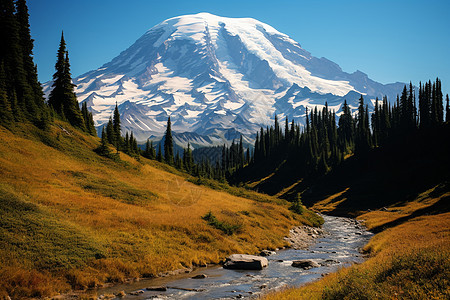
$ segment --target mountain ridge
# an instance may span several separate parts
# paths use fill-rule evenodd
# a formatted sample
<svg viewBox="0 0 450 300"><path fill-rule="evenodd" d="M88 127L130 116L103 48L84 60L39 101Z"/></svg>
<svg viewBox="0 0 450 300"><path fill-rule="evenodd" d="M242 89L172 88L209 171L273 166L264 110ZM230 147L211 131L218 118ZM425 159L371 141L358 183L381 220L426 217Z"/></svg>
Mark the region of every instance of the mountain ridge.
<svg viewBox="0 0 450 300"><path fill-rule="evenodd" d="M74 79L79 102L85 102L93 113L97 128L101 128L108 120L117 101L121 112L124 131L133 131L138 140L144 141L151 136L159 137L163 135L168 115L172 117L174 131L179 133L190 132L213 139L212 145L228 143L232 140L226 137L229 131L244 135L252 139L259 127L271 124L275 114L303 124L306 107L323 106L326 101L339 115L342 102L346 99L350 106L356 108L361 93L371 100L387 95L391 101L404 85L397 83L384 85L376 82L360 71L346 73L335 63L325 58L316 58L287 35L278 31L269 25L250 18L225 18L206 13L169 18L150 29L132 45L112 60L96 70L88 72ZM46 83L46 93L50 88L50 84ZM372 101L367 101L372 108Z"/></svg>

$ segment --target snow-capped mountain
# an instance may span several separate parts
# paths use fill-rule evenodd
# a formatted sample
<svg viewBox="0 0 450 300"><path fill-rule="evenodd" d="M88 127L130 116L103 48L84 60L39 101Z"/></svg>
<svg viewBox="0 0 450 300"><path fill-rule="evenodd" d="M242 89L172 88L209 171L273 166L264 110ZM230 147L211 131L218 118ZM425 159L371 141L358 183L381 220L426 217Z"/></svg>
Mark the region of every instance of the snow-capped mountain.
<svg viewBox="0 0 450 300"><path fill-rule="evenodd" d="M98 69L84 74L74 79L79 102L86 102L93 113L96 126L100 128L109 120L117 101L124 131L133 131L139 141L163 135L168 116L171 116L173 131L180 133L180 144L191 140L200 145L213 145L236 139L242 134L250 140L259 127L272 124L275 113L282 121L285 116L298 122L304 122L305 107L324 106L325 100L338 114L344 98L355 109L361 93L370 106L374 106L369 100L386 95L392 99L404 85L399 83L384 85L369 79L367 75L359 71L351 74L345 72L336 64L324 58L314 57L288 36L263 23L251 18L225 18L206 13L170 18L150 29L130 47L115 58Z"/></svg>

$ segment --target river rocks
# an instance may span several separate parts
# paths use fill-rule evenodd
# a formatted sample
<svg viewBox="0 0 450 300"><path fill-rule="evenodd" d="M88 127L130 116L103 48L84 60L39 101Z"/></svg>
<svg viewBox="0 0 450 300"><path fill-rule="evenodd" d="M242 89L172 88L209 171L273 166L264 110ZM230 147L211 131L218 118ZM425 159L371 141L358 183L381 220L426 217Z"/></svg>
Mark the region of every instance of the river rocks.
<svg viewBox="0 0 450 300"><path fill-rule="evenodd" d="M201 274L191 277L193 279L204 279L208 277L206 274Z"/></svg>
<svg viewBox="0 0 450 300"><path fill-rule="evenodd" d="M297 260L292 262L292 266L294 267L301 268L305 270L309 270L308 269L320 267L319 263L315 262L317 261L306 259L302 260Z"/></svg>
<svg viewBox="0 0 450 300"><path fill-rule="evenodd" d="M97 297L99 298L97 299L104 300L116 298L116 295L112 294L103 294ZM7 300L9 299L4 299ZM9 300L11 300L10 298Z"/></svg>
<svg viewBox="0 0 450 300"><path fill-rule="evenodd" d="M263 250L258 254L261 256L268 256L276 254L276 252L274 251L267 250Z"/></svg>
<svg viewBox="0 0 450 300"><path fill-rule="evenodd" d="M137 296L144 293L144 291L142 290L139 290L131 292L128 294L135 296Z"/></svg>
<svg viewBox="0 0 450 300"><path fill-rule="evenodd" d="M228 256L223 266L225 268L230 269L253 270L262 270L263 268L268 266L268 262L267 258L259 256L250 255L242 254L235 254Z"/></svg>
<svg viewBox="0 0 450 300"><path fill-rule="evenodd" d="M159 277L165 277L177 275L185 273L189 273L193 271L193 269L192 268L188 268L186 269L179 269L171 271L168 271L163 273L159 273L158 276Z"/></svg>
<svg viewBox="0 0 450 300"><path fill-rule="evenodd" d="M307 249L313 242L316 238L323 236L324 233L322 229L308 226L299 226L292 228L289 232L289 236L284 238L284 239L290 243L292 248L297 249Z"/></svg>
<svg viewBox="0 0 450 300"><path fill-rule="evenodd" d="M327 259L325 260L321 262L320 261L320 265L325 266L332 264L337 264L341 263L337 260L333 259Z"/></svg>
<svg viewBox="0 0 450 300"><path fill-rule="evenodd" d="M114 295L118 296L117 297L121 298L126 296L126 295L125 291L120 291Z"/></svg>
<svg viewBox="0 0 450 300"><path fill-rule="evenodd" d="M167 287L165 286L155 286L153 287L147 287L146 290L151 291L167 291Z"/></svg>

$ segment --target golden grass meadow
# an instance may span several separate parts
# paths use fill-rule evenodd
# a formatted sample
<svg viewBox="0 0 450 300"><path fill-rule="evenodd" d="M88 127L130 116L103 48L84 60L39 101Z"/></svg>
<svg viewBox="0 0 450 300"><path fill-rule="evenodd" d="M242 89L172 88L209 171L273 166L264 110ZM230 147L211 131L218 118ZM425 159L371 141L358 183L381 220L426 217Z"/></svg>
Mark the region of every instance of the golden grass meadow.
<svg viewBox="0 0 450 300"><path fill-rule="evenodd" d="M450 193L446 187L438 186L421 194L414 200L393 205L382 210L367 212L356 218L365 222L368 229L378 232L363 249L369 256L368 260L361 264L342 269L336 273L330 274L322 279L299 288L286 288L285 290L268 295L263 299L437 299L450 299L450 213L435 211L431 208L449 201ZM335 205L329 200L339 195L334 195L313 206L324 211L333 210L326 205Z"/></svg>
<svg viewBox="0 0 450 300"><path fill-rule="evenodd" d="M56 121L48 134L33 127L16 129L14 134L0 126L0 213L0 295L16 298L29 297L46 297L76 289L101 286L108 282L122 282L135 278L156 276L162 272L218 262L230 253L255 253L262 249L272 249L288 245L283 239L291 227L302 223L311 225L317 221L315 215L309 212L301 216L295 214L288 210L288 202L246 190L210 183L215 189L192 183L189 176L163 164L142 158L138 161L121 153L120 160L116 161L99 156L93 151L99 144L99 138L86 136L63 122ZM211 226L202 217L210 211L221 223L234 225L238 230L229 235Z"/></svg>

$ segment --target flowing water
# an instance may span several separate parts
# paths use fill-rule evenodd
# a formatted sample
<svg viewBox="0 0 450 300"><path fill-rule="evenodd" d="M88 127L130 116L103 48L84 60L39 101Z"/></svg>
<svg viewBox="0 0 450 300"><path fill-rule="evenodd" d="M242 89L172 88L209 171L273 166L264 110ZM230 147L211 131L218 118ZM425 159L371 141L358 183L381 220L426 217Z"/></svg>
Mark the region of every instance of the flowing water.
<svg viewBox="0 0 450 300"><path fill-rule="evenodd" d="M246 297L253 298L268 290L276 289L286 285L297 286L318 279L324 274L336 271L338 268L355 263L363 262L364 258L359 251L369 240L372 234L366 231L354 220L346 218L323 216L325 220L323 227L325 235L317 240L308 250L297 250L291 249L279 251L275 254L268 257L269 263L268 267L260 271L228 270L219 266L197 269L191 273L176 276L144 280L134 283L115 286L111 288L99 290L98 293L109 294L123 290L128 294L123 299L228 299ZM320 267L305 270L291 266L293 260L310 259L322 262ZM166 286L168 291L148 291L144 289L151 286ZM192 277L199 274L205 274L208 278L200 279L192 279ZM144 290L138 295L129 295L129 292Z"/></svg>

